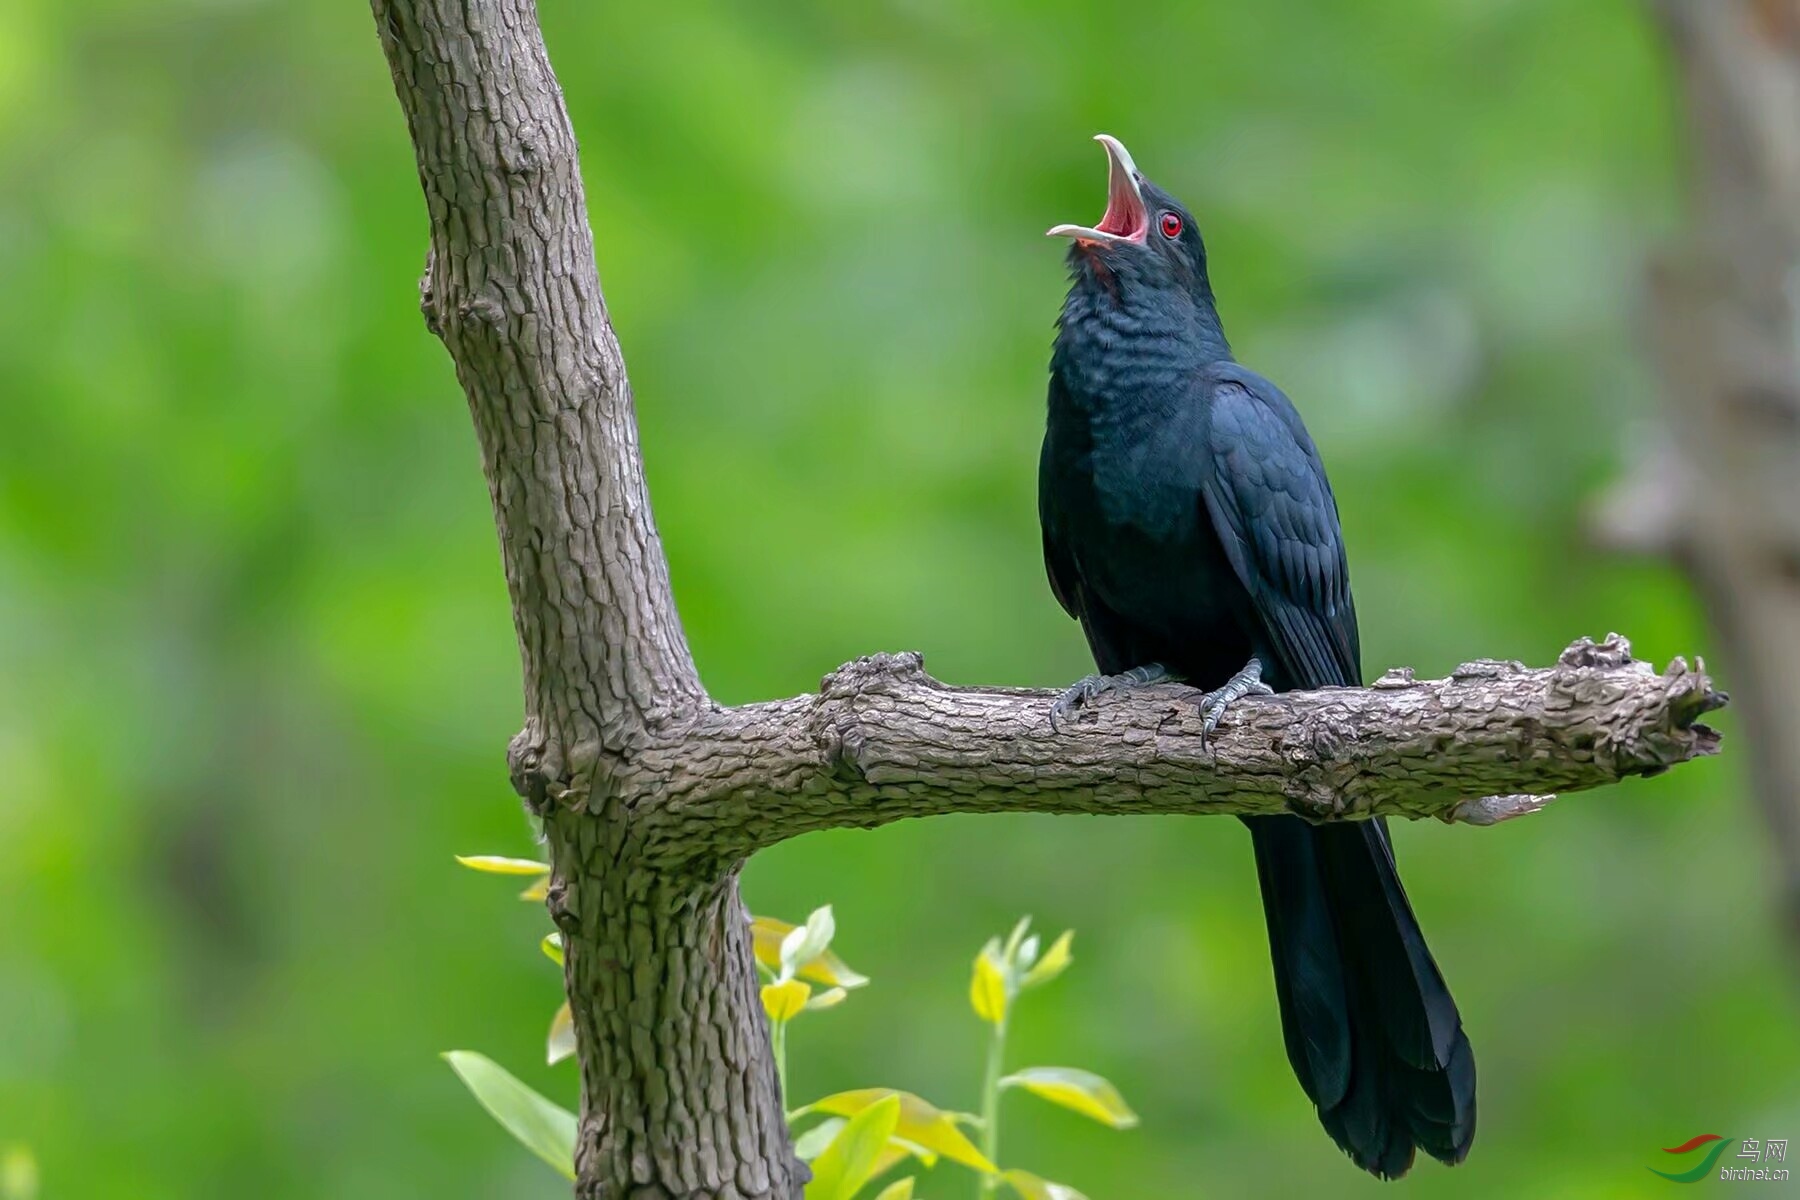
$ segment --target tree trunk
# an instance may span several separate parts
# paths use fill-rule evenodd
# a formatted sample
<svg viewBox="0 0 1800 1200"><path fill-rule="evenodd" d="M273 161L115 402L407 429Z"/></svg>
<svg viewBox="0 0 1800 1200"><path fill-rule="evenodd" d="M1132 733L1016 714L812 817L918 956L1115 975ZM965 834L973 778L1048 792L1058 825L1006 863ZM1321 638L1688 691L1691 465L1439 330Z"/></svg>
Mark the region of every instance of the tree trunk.
<svg viewBox="0 0 1800 1200"><path fill-rule="evenodd" d="M1050 730L1046 692L947 688L924 675L917 655L874 655L828 675L818 695L723 710L701 688L669 591L667 565L649 512L626 373L602 300L570 125L529 0L371 0L415 150L431 228L421 307L453 359L473 417L494 509L523 667L525 722L508 753L513 785L544 824L553 870L547 905L562 935L583 1087L576 1159L579 1196L799 1200L807 1174L788 1141L737 881L742 861L760 847L809 830L957 811L1298 812L1318 820L1389 813L1487 824L1536 809L1553 789L1582 789L1713 752L1717 737L1696 719L1724 699L1680 659L1662 674L1632 660L1623 639L1576 643L1552 669L1477 660L1440 682L1392 671L1370 689L1335 689L1244 703L1206 740L1191 700L1170 687L1111 701L1072 731Z"/></svg>
<svg viewBox="0 0 1800 1200"><path fill-rule="evenodd" d="M798 1195L808 1174L791 1153L759 998L748 929L734 869L725 874L644 871L596 843L587 816L570 813L552 839L561 892L552 894L551 911L564 933L568 994L584 998L576 1017L582 1069L584 1114L577 1151L578 1195L589 1200L618 1197L785 1197Z"/></svg>
<svg viewBox="0 0 1800 1200"><path fill-rule="evenodd" d="M571 126L539 33L532 0L375 0L373 10L415 146L431 224L430 256L420 292L425 318L450 351L479 435L521 650L527 718L508 753L513 783L546 826L554 870L550 910L565 939L565 984L574 1004L583 1093L577 1159L581 1197L795 1197L806 1174L789 1149L732 862L647 865L630 810L655 794L655 780L631 776L633 756L668 723L708 707L669 593L666 561L650 516L623 360L604 311Z"/></svg>
<svg viewBox="0 0 1800 1200"><path fill-rule="evenodd" d="M1664 554L1681 566L1696 586L1727 657L1748 736L1752 787L1772 834L1778 877L1778 910L1800 954L1800 0L1655 0L1683 86L1690 132L1692 233L1660 261L1651 278L1651 319L1666 401L1667 437L1661 450L1611 499L1602 517L1605 535L1627 547Z"/></svg>

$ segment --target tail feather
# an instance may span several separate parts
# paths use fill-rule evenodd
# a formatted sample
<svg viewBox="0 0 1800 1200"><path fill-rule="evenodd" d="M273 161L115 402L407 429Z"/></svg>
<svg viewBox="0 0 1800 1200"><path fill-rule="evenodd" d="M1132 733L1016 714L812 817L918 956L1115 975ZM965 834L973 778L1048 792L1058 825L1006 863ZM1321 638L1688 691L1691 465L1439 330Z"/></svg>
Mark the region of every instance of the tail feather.
<svg viewBox="0 0 1800 1200"><path fill-rule="evenodd" d="M1462 1161L1472 1143L1475 1117L1475 1063L1454 1002L1424 940L1398 877L1383 822L1313 826L1292 817L1250 818L1288 1056L1325 1129L1358 1165L1385 1179L1408 1171L1418 1148L1448 1164Z"/></svg>

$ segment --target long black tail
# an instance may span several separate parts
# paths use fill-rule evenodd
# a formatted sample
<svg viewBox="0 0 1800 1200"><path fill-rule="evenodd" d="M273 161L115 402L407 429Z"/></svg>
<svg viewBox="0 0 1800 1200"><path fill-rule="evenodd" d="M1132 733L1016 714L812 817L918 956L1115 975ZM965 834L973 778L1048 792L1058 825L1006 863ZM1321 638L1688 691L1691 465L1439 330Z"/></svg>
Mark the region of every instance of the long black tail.
<svg viewBox="0 0 1800 1200"><path fill-rule="evenodd" d="M1462 1161L1472 1144L1475 1121L1475 1066L1457 1008L1425 942L1398 877L1384 822L1378 820L1313 826L1293 816L1247 818L1255 848L1287 1052L1294 1070L1331 1138L1361 1167L1382 1178L1396 1178L1411 1168L1417 1148L1450 1165Z"/></svg>

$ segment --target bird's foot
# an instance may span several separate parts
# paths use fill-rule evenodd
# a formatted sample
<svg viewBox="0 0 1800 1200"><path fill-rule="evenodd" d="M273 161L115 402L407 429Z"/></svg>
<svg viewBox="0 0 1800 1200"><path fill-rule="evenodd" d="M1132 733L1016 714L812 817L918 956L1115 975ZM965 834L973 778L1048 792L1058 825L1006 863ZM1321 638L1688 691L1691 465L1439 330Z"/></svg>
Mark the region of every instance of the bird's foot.
<svg viewBox="0 0 1800 1200"><path fill-rule="evenodd" d="M1274 695L1273 690L1261 680L1262 664L1258 658L1252 657L1246 665L1219 688L1204 694L1199 702L1202 719L1202 745L1206 744L1231 705L1249 695Z"/></svg>
<svg viewBox="0 0 1800 1200"><path fill-rule="evenodd" d="M1084 677L1063 692L1052 708L1050 718L1052 731L1060 731L1060 725L1082 707L1107 692L1126 690L1174 680L1178 678L1160 664L1153 663L1133 668L1117 675L1094 674Z"/></svg>

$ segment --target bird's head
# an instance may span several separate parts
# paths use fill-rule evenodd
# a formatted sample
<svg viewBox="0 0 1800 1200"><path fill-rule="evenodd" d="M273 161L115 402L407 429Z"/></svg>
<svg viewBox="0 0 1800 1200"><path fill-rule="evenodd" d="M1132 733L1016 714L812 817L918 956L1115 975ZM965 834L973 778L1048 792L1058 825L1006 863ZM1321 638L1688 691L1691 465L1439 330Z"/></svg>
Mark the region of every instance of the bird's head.
<svg viewBox="0 0 1800 1200"><path fill-rule="evenodd" d="M1079 278L1099 273L1124 278L1136 284L1181 290L1211 300L1204 245L1192 217L1180 203L1142 176L1125 146L1111 135L1100 134L1095 137L1107 153L1109 168L1107 207L1100 221L1094 227L1063 223L1048 230L1046 236L1071 238L1070 263Z"/></svg>

